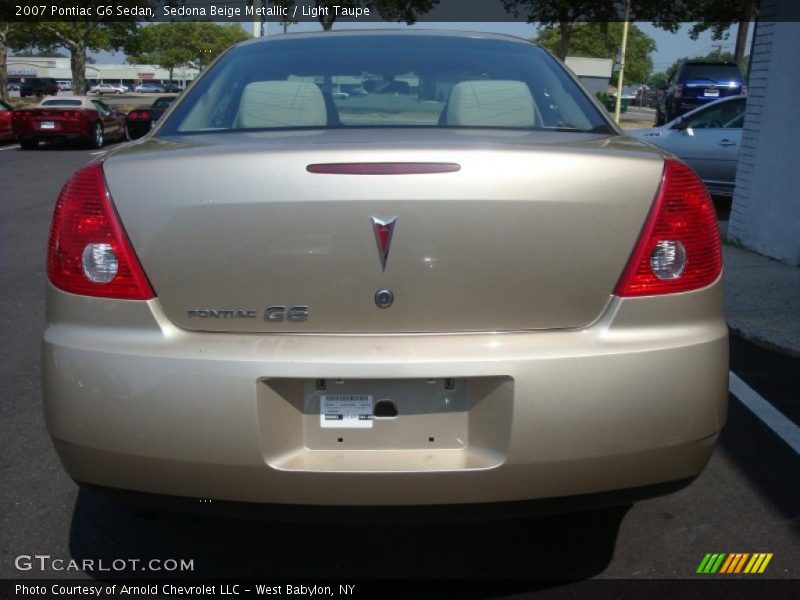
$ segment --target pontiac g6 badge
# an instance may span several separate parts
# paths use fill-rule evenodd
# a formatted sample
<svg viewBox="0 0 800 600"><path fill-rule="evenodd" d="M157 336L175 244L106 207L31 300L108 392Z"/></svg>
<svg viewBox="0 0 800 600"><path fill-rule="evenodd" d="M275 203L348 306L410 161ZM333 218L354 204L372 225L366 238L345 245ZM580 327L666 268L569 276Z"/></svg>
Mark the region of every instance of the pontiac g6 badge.
<svg viewBox="0 0 800 600"><path fill-rule="evenodd" d="M385 271L395 225L397 219L394 217L384 220L373 217L371 219L380 260L383 272Z"/></svg>

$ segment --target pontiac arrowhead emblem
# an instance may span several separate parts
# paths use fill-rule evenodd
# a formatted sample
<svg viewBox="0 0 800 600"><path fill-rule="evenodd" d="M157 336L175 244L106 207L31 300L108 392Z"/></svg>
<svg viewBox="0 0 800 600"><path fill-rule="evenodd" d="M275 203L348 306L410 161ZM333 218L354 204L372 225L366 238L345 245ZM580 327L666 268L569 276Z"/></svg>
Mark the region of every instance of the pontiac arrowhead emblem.
<svg viewBox="0 0 800 600"><path fill-rule="evenodd" d="M394 229L396 222L396 217L392 217L388 219L384 220L373 217L371 217L375 238L383 271L385 271Z"/></svg>

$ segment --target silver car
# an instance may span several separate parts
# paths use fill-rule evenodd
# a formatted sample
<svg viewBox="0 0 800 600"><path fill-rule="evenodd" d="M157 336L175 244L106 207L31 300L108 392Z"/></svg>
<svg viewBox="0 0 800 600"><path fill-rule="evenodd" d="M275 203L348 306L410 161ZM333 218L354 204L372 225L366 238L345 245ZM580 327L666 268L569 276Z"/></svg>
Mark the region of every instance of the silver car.
<svg viewBox="0 0 800 600"><path fill-rule="evenodd" d="M81 484L183 498L298 505L423 505L552 499L619 491L638 497L687 483L705 468L727 415L728 333L722 314L721 257L716 218L706 189L691 167L623 134L562 64L541 48L520 39L494 35L423 32L359 32L292 35L241 43L216 60L146 136L84 167L65 185L55 209L48 253L47 321L43 349L44 398L48 429L68 473ZM369 83L370 95L339 102L335 86Z"/></svg>
<svg viewBox="0 0 800 600"><path fill-rule="evenodd" d="M692 167L700 176L712 194L722 196L732 196L734 188L745 113L747 95L739 95L715 101L675 119L659 127L627 130L627 133L654 145L680 158Z"/></svg>

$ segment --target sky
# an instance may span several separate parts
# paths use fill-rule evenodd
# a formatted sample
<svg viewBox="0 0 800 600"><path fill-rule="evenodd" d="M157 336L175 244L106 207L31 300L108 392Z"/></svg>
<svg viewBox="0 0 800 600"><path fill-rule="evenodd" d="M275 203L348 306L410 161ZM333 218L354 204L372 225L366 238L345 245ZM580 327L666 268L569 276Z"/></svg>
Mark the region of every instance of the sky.
<svg viewBox="0 0 800 600"><path fill-rule="evenodd" d="M656 28L648 23L637 23L639 27L656 41L657 49L653 54L654 72L665 71L677 58L700 56L710 52L720 43L723 51L733 51L735 42L735 27L731 29L730 39L717 42L713 41L710 33L706 32L695 41L689 37L690 24L685 25L675 34ZM424 23L411 26L389 23L380 25L381 28L398 29L402 28L483 31L508 34L528 38L536 37L537 33L536 25L516 22L459 22L457 23ZM100 52L91 55L101 64L120 64L126 62L125 55L121 53ZM321 26L316 23L299 23L289 27L289 33L321 31ZM353 23L337 22L334 26L334 30L376 28L376 23ZM282 34L282 26L278 23L268 23L267 35ZM251 30L251 23L241 23L249 33ZM752 25L749 30L748 49L753 30Z"/></svg>

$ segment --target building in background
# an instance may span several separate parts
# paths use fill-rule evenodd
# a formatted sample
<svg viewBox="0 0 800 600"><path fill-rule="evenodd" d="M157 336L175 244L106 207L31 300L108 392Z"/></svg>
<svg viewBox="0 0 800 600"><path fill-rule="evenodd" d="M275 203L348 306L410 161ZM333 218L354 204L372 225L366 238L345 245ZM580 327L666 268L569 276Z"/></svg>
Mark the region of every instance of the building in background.
<svg viewBox="0 0 800 600"><path fill-rule="evenodd" d="M753 44L746 113L728 233L729 238L748 248L792 266L800 266L800 152L796 149L800 138L800 117L798 113L800 98L800 79L797 65L800 54L800 23L791 20L790 12L797 10L796 0L762 0Z"/></svg>
<svg viewBox="0 0 800 600"><path fill-rule="evenodd" d="M613 65L613 59L577 57L571 57L567 56L565 62L566 66L578 77L589 92L594 95L607 92L611 78Z"/></svg>
<svg viewBox="0 0 800 600"><path fill-rule="evenodd" d="M113 64L109 65L95 64L87 64L85 74L87 85L91 86L100 83L120 83L130 86L149 81L160 83L169 82L169 71L154 65ZM7 57L7 75L10 83L17 83L27 78L36 77L47 77L66 82L71 82L72 77L69 58L27 57ZM178 68L173 70L173 81L185 84L197 77L199 70L192 68Z"/></svg>

